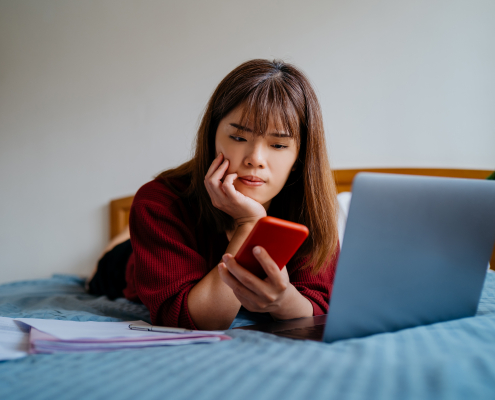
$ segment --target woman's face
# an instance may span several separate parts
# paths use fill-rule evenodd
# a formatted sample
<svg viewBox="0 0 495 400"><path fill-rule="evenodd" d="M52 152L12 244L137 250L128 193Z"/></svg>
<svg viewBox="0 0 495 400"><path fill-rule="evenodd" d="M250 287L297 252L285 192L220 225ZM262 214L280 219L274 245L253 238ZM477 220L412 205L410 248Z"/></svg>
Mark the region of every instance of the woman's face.
<svg viewBox="0 0 495 400"><path fill-rule="evenodd" d="M270 118L265 137L253 134L251 126L241 126L241 120L243 109L241 105L234 109L221 120L217 129L215 142L216 154L223 153L224 157L229 160L229 167L226 174L237 173L237 179L233 182L236 190L260 203L267 209L271 201L282 189L294 167L298 154L298 147L296 141L283 132L277 132L274 122Z"/></svg>

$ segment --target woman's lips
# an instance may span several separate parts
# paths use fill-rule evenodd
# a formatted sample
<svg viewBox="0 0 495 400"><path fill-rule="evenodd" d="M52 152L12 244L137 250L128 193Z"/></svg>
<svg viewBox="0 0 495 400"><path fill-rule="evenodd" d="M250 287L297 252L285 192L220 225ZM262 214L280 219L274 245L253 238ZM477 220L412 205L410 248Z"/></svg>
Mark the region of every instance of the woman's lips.
<svg viewBox="0 0 495 400"><path fill-rule="evenodd" d="M244 177L239 177L238 180L247 186L260 186L264 184L265 182L261 180L252 180L248 178Z"/></svg>

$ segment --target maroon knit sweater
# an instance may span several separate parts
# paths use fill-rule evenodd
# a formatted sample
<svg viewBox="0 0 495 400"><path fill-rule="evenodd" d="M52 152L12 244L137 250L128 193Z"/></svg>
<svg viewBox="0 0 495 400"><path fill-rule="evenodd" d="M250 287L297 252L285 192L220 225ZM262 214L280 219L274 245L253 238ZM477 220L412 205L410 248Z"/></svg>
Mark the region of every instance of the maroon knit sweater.
<svg viewBox="0 0 495 400"><path fill-rule="evenodd" d="M127 286L124 291L125 297L130 300L143 302L150 311L152 323L158 325L196 329L188 310L187 299L190 290L219 263L229 243L225 233L216 233L214 229L198 223L198 207L175 195L162 181L154 180L141 187L134 198L130 213L130 230L133 252L127 264L126 275ZM324 273L312 275L309 268L301 270L304 260L295 263L291 260L287 266L291 283L313 304L313 315L327 314L329 297L332 289L337 257L334 260ZM187 182L174 181L174 187L180 190L187 188Z"/></svg>

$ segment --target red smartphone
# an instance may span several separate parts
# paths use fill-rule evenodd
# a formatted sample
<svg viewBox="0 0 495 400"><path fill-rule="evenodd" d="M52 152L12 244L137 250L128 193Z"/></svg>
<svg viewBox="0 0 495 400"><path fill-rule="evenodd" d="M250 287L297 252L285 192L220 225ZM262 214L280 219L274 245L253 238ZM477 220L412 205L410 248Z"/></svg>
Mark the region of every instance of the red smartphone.
<svg viewBox="0 0 495 400"><path fill-rule="evenodd" d="M253 254L253 248L258 245L263 247L268 253L281 270L286 265L310 233L308 228L304 225L272 217L263 217L256 224L248 237L242 245L235 258L238 263L255 275L262 279L266 277L265 271Z"/></svg>

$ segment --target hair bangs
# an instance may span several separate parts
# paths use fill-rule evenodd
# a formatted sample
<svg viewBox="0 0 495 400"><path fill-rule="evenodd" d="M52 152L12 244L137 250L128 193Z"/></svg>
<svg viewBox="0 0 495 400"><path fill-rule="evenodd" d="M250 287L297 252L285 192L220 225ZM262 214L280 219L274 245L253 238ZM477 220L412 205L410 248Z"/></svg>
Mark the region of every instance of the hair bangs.
<svg viewBox="0 0 495 400"><path fill-rule="evenodd" d="M250 127L254 134L262 136L273 133L288 135L290 138L294 139L299 147L300 141L300 119L301 110L297 110L296 106L293 102L289 93L284 86L283 82L276 78L272 78L264 81L251 91L243 102L244 106L243 112L241 118L241 126ZM276 132L267 132L270 121L274 125Z"/></svg>

